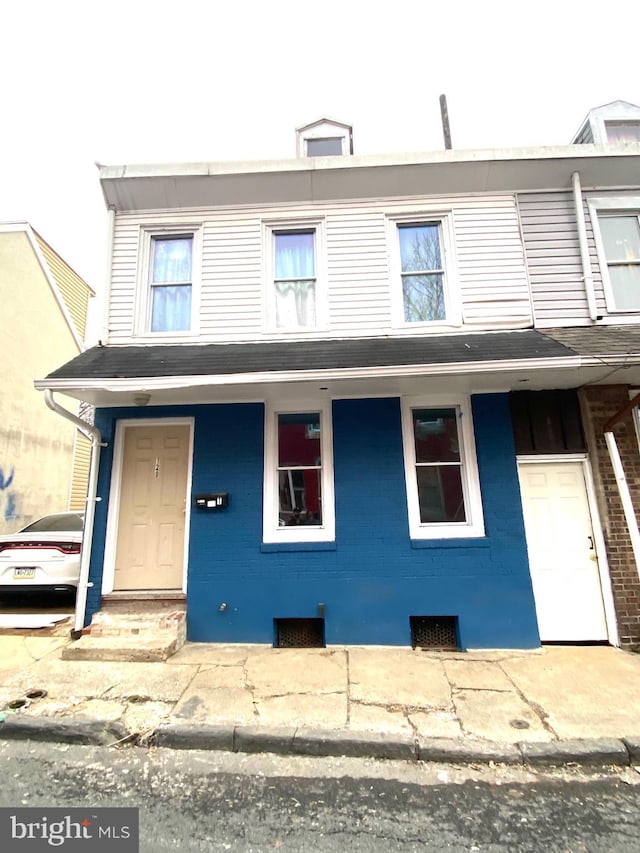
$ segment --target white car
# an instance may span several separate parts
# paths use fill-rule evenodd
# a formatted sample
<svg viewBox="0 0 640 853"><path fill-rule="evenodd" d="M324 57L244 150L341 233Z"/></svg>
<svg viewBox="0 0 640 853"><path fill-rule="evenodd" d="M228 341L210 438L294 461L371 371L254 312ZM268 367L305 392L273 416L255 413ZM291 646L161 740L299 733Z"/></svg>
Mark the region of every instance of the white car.
<svg viewBox="0 0 640 853"><path fill-rule="evenodd" d="M83 514L75 512L64 512L45 516L31 523L15 534L0 536L0 593L12 592L76 591L80 569L80 555L82 543L84 520Z"/></svg>

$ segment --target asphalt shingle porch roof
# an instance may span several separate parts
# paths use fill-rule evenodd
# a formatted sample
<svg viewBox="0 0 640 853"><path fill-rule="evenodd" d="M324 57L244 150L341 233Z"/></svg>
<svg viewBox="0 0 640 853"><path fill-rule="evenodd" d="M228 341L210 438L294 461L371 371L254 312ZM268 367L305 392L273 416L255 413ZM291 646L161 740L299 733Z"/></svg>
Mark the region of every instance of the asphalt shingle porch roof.
<svg viewBox="0 0 640 853"><path fill-rule="evenodd" d="M48 379L101 379L174 376L197 376L317 370L345 369L503 361L571 357L577 354L563 343L534 330L436 336L271 342L226 344L183 344L140 346L98 346L91 348L49 374Z"/></svg>

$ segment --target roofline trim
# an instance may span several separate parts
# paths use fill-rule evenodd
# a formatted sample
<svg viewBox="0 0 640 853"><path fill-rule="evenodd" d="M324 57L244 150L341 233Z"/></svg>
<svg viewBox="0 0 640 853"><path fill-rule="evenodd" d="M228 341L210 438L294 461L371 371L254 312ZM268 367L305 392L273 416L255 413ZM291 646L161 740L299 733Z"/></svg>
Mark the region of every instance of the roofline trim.
<svg viewBox="0 0 640 853"><path fill-rule="evenodd" d="M640 143L613 143L605 145L586 144L576 145L478 149L447 149L423 152L409 152L401 154L354 155L342 157L296 158L268 160L194 162L188 163L161 163L106 165L98 165L100 181L157 177L189 177L308 171L325 171L335 169L354 169L381 166L426 165L433 164L514 161L579 159L632 156L640 154Z"/></svg>

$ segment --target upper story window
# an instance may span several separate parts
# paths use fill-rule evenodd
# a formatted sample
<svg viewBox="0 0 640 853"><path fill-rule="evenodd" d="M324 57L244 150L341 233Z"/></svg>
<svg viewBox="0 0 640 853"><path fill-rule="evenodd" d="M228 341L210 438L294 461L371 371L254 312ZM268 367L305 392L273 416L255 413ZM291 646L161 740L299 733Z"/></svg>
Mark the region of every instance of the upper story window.
<svg viewBox="0 0 640 853"><path fill-rule="evenodd" d="M305 140L306 152L306 156L340 156L347 152L343 151L345 139L344 137L326 137L322 138L310 138Z"/></svg>
<svg viewBox="0 0 640 853"><path fill-rule="evenodd" d="M415 539L484 536L481 500L470 407L468 397L439 402L432 399L403 400L403 428L410 535Z"/></svg>
<svg viewBox="0 0 640 853"><path fill-rule="evenodd" d="M605 128L608 142L640 142L640 121L634 120L628 120L626 121L605 121Z"/></svg>
<svg viewBox="0 0 640 853"><path fill-rule="evenodd" d="M295 409L278 410L274 407L267 407L265 437L264 515L264 542L329 541L335 538L331 436L331 416L330 403L308 407L298 405Z"/></svg>
<svg viewBox="0 0 640 853"><path fill-rule="evenodd" d="M190 334L195 331L196 285L197 279L196 268L199 240L199 229L180 229L168 227L161 230L142 229L140 238L138 311L136 328L138 334Z"/></svg>
<svg viewBox="0 0 640 853"><path fill-rule="evenodd" d="M450 218L446 215L431 218L391 220L393 230L392 267L395 324L433 324L438 323L450 325L460 323L452 282L453 278L450 230Z"/></svg>
<svg viewBox="0 0 640 853"><path fill-rule="evenodd" d="M151 240L150 288L151 292L151 319L150 330L154 332L177 331L189 331L191 324L193 250L193 235L164 237L154 236Z"/></svg>
<svg viewBox="0 0 640 853"><path fill-rule="evenodd" d="M285 329L299 327L314 327L316 323L316 290L315 229L304 231L274 231L274 263L275 269L274 282L276 317L276 327Z"/></svg>
<svg viewBox="0 0 640 853"><path fill-rule="evenodd" d="M398 229L404 314L404 321L409 322L424 322L441 321L445 319L444 289L444 275L439 222L427 222L416 224L399 224Z"/></svg>
<svg viewBox="0 0 640 853"><path fill-rule="evenodd" d="M636 195L619 196L589 197L588 203L595 239L607 308L609 313L624 312L640 312L640 196Z"/></svg>
<svg viewBox="0 0 640 853"><path fill-rule="evenodd" d="M640 311L640 219L637 213L628 215L603 215L599 217L599 226L605 253L610 289L614 310L623 311Z"/></svg>
<svg viewBox="0 0 640 853"><path fill-rule="evenodd" d="M352 127L348 124L327 118L322 118L296 129L297 157L313 157L344 156L353 154L353 136Z"/></svg>
<svg viewBox="0 0 640 853"><path fill-rule="evenodd" d="M266 251L267 255L265 267L267 294L267 326L272 331L293 332L314 330L319 326L322 313L320 272L322 257L322 236L321 223L317 221L294 224L274 223L266 226Z"/></svg>

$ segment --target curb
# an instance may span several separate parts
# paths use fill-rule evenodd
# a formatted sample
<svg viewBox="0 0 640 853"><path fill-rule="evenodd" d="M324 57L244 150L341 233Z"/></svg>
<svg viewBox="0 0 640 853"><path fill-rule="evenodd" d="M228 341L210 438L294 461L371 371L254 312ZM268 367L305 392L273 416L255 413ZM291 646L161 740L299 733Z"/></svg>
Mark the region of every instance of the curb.
<svg viewBox="0 0 640 853"><path fill-rule="evenodd" d="M4 739L29 739L39 741L54 741L73 744L106 746L116 742L128 740L131 736L120 722L98 720L80 717L76 717L73 721L68 721L45 717L31 717L13 713L0 724L0 736Z"/></svg>
<svg viewBox="0 0 640 853"><path fill-rule="evenodd" d="M73 721L13 714L0 723L0 738L9 740L24 739L86 745L107 746L122 743L186 750L199 750L325 757L353 757L374 759L461 764L503 764L546 767L574 764L585 766L627 766L640 761L640 737L573 739L545 742L521 742L513 744L440 738L413 738L375 733L280 727L271 728L250 726L193 724L160 726L142 742L137 734L128 732L121 723L77 717Z"/></svg>

